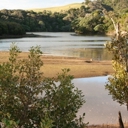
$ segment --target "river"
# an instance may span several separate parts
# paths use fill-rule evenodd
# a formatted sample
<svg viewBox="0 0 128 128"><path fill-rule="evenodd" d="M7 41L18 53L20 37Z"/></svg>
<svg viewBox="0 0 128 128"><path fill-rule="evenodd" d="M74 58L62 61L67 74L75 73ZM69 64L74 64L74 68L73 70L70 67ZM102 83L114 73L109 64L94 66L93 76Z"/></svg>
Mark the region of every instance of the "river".
<svg viewBox="0 0 128 128"><path fill-rule="evenodd" d="M106 36L77 36L73 33L63 33L65 32L60 33L56 32L57 33L49 32L42 32L38 33L32 33L35 34L42 35L47 37L36 37L31 38L29 37L23 38L1 39L0 42L0 50L8 50L12 42L14 42L19 46L22 51L28 51L28 49L32 46L34 46L39 45L44 54L67 56L78 57L93 58L91 59L106 60L111 59L110 53L104 48L104 44L111 39L110 37ZM46 36L51 36L49 37Z"/></svg>
<svg viewBox="0 0 128 128"><path fill-rule="evenodd" d="M65 56L80 57L91 58L97 60L110 60L111 58L111 54L107 52L108 51L104 48L104 44L108 41L112 39L111 38L107 36L77 36L73 33L61 33L55 32L57 33L47 32L43 32L39 33L33 33L45 36L47 36L45 37L32 37L34 38L27 37L23 38L1 39L0 42L0 51L8 51L10 46L12 42L14 42L19 46L22 51L28 51L30 47L39 45L44 54L60 56ZM124 121L128 121L127 111L125 106L120 106L117 102L113 101L107 90L105 90L105 84L107 81L107 77L91 77L93 78L88 78L74 79L73 82L75 86L82 90L85 97L86 102L80 110L78 114L78 115L83 113L84 112L86 113L85 120L85 122L89 122L91 124L110 124L117 123L118 119L118 111L121 111Z"/></svg>
<svg viewBox="0 0 128 128"><path fill-rule="evenodd" d="M87 102L83 105L78 114L78 117L80 114L81 116L84 111L86 115L85 118L84 122L89 122L89 124L114 124L118 123L118 112L121 111L123 121L126 122L128 121L128 114L127 107L124 105L120 106L117 102L112 100L112 96L111 95L107 95L109 94L108 90L105 89L105 85L107 81L108 77L109 76L105 76L101 77L96 77L86 78L74 79L73 82L75 86L82 90L83 94L85 95L84 98L86 101Z"/></svg>

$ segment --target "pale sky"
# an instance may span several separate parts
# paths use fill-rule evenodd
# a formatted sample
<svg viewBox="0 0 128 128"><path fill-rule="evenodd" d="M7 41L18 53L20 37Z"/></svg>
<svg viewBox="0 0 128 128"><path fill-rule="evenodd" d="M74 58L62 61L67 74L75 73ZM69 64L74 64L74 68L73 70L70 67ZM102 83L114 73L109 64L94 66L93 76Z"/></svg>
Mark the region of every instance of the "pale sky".
<svg viewBox="0 0 128 128"><path fill-rule="evenodd" d="M24 9L39 8L52 7L56 6L60 6L69 4L74 3L81 3L85 1L83 0L0 0L0 10L3 9Z"/></svg>

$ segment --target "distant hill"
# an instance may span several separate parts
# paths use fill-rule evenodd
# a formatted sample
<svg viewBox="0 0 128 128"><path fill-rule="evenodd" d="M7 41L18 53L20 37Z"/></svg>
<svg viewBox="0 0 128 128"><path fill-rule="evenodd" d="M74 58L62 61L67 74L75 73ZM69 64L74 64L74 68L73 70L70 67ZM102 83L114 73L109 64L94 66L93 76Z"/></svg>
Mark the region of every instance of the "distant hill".
<svg viewBox="0 0 128 128"><path fill-rule="evenodd" d="M64 6L60 6L47 8L36 8L30 9L28 10L33 10L35 12L43 12L44 10L54 12L63 12L68 10L72 8L79 8L84 4L82 3L72 3L74 4L69 4Z"/></svg>

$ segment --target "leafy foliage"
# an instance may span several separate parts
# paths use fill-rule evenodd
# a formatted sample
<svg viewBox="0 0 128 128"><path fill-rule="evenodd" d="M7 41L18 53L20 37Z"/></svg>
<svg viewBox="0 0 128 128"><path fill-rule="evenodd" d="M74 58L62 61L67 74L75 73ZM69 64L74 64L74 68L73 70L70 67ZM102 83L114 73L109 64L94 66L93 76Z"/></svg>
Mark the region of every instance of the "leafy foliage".
<svg viewBox="0 0 128 128"><path fill-rule="evenodd" d="M25 33L25 28L24 30L23 26L20 25L20 24L13 22L7 22L3 21L5 22L1 21L0 22L0 35L24 35Z"/></svg>
<svg viewBox="0 0 128 128"><path fill-rule="evenodd" d="M46 103L47 101L48 103L48 110L52 111L51 112L53 122L54 120L54 125L57 127L63 127L67 128L72 126L73 122L73 121L76 117L76 113L77 113L79 108L81 107L84 102L82 92L76 88L74 86L71 82L71 81L73 77L67 74L69 71L69 69L65 69L61 71L63 71L63 74L59 74L57 79L59 82L58 84L54 83L54 80L49 80L49 79L44 83L48 83L44 86L46 87L45 92L46 94L44 98Z"/></svg>
<svg viewBox="0 0 128 128"><path fill-rule="evenodd" d="M56 13L58 12L53 13L49 11L45 11L37 13L32 11L18 10L9 10L3 9L5 10L0 10L0 22L2 25L2 27L5 23L6 20L6 24L9 23L7 24L11 23L10 24L8 27L10 26L11 28L12 24L12 20L16 25L18 22L19 26L19 27L16 28L20 28L20 26L27 32L40 31L49 31L47 32L56 31L54 32L63 31L71 31L70 22L71 21L63 20L66 14L60 13ZM8 33L4 33L2 30L1 34L10 34ZM69 26L68 28L64 29L67 25ZM11 32L11 34L15 34ZM8 32L10 30L9 28ZM15 29L10 29L13 30Z"/></svg>
<svg viewBox="0 0 128 128"><path fill-rule="evenodd" d="M120 11L127 8L128 6L128 0L111 0L113 1L109 0L100 0L102 3L107 5L111 6L114 10L119 12Z"/></svg>
<svg viewBox="0 0 128 128"><path fill-rule="evenodd" d="M122 106L122 104L126 104L128 108L128 50L127 37L127 33L123 34L120 30L119 32L117 32L115 37L111 40L113 41L107 43L106 45L107 49L113 53L113 57L112 62L113 68L115 71L115 73L110 77L109 78L109 82L106 86L106 89L108 89L110 94L112 95L113 100L115 100L121 104Z"/></svg>
<svg viewBox="0 0 128 128"><path fill-rule="evenodd" d="M41 52L39 47L33 47L28 51L30 52L27 59L19 59L18 56L21 52L17 46L13 44L10 49L10 54L9 61L4 63L0 64L0 121L3 126L9 128L13 127L36 128L59 128L57 127L66 128L70 128L75 126L77 128L81 128L86 125L82 121L84 116L77 119L76 114L81 106L85 103L83 96L81 91L74 87L73 83L70 81L74 78L72 76L68 75L69 69L64 69L61 74L58 74L57 83L54 79L48 78L44 78L43 73L39 70L43 65L41 58Z"/></svg>
<svg viewBox="0 0 128 128"><path fill-rule="evenodd" d="M73 23L72 21L72 26L74 26L75 31L78 33L92 34L103 33L101 34L105 33L105 29L104 24L103 22L104 18L102 15L102 12L98 10L94 11L94 12L89 14L84 17L81 17L76 20L75 19ZM98 26L102 26L100 30Z"/></svg>

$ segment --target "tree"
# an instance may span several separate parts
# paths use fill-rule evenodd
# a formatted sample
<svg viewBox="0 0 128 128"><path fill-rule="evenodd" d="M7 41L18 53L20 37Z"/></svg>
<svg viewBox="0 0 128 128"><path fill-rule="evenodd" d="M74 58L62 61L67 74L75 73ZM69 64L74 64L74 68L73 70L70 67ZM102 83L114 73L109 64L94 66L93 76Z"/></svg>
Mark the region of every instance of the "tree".
<svg viewBox="0 0 128 128"><path fill-rule="evenodd" d="M88 14L84 17L80 17L76 19L72 22L72 27L75 31L75 32L83 34L95 34L100 33L104 34L105 32L105 27L103 22L104 18L102 15L101 11L97 10L93 11L93 12ZM101 31L100 29L101 27Z"/></svg>
<svg viewBox="0 0 128 128"><path fill-rule="evenodd" d="M114 20L112 19L116 32L116 33L115 37L111 41L106 44L106 48L110 51L112 52L113 56L112 62L113 68L115 72L112 76L108 78L109 81L106 86L106 89L108 89L110 94L112 95L113 100L115 100L122 105L122 104L126 104L128 110L128 48L127 39L127 35L126 31L125 33L120 31L119 24L115 24Z"/></svg>
<svg viewBox="0 0 128 128"><path fill-rule="evenodd" d="M44 83L46 83L45 87L48 87L45 90L46 95L45 96L44 98L47 103L48 101L48 106L47 106L51 113L51 117L53 121L56 128L70 128L75 125L75 122L73 121L76 117L76 113L77 113L79 109L85 101L83 100L83 96L81 91L74 87L73 83L71 83L71 81L73 77L69 75L68 76L69 69L62 69L63 73L58 75L57 79L59 82L58 84L54 83L54 80L49 80L49 79Z"/></svg>
<svg viewBox="0 0 128 128"><path fill-rule="evenodd" d="M85 0L85 4L88 5L90 2L90 0Z"/></svg>
<svg viewBox="0 0 128 128"><path fill-rule="evenodd" d="M94 29L95 31L102 34L105 33L105 26L103 24L99 24L95 26Z"/></svg>
<svg viewBox="0 0 128 128"><path fill-rule="evenodd" d="M41 21L43 20L39 21L39 23L38 23L40 27L41 30L45 30L45 25L43 21Z"/></svg>
<svg viewBox="0 0 128 128"><path fill-rule="evenodd" d="M10 52L9 61L4 63L0 64L0 123L2 122L5 127L10 128L17 127L22 128L20 127L29 128L59 128L57 127L66 128L70 128L72 127L77 128L81 128L85 125L82 121L83 117L79 119L76 118L76 114L78 110L83 104L85 102L83 98L82 91L75 88L71 81L73 77L67 74L69 70L65 70L60 74L56 80L59 83L56 83L54 79L48 78L44 78L43 74L40 70L43 64L41 57L42 52L39 47L33 47L29 50L28 59L19 59L18 57L21 51L19 49L14 43L11 47ZM74 120L77 119L77 121Z"/></svg>

